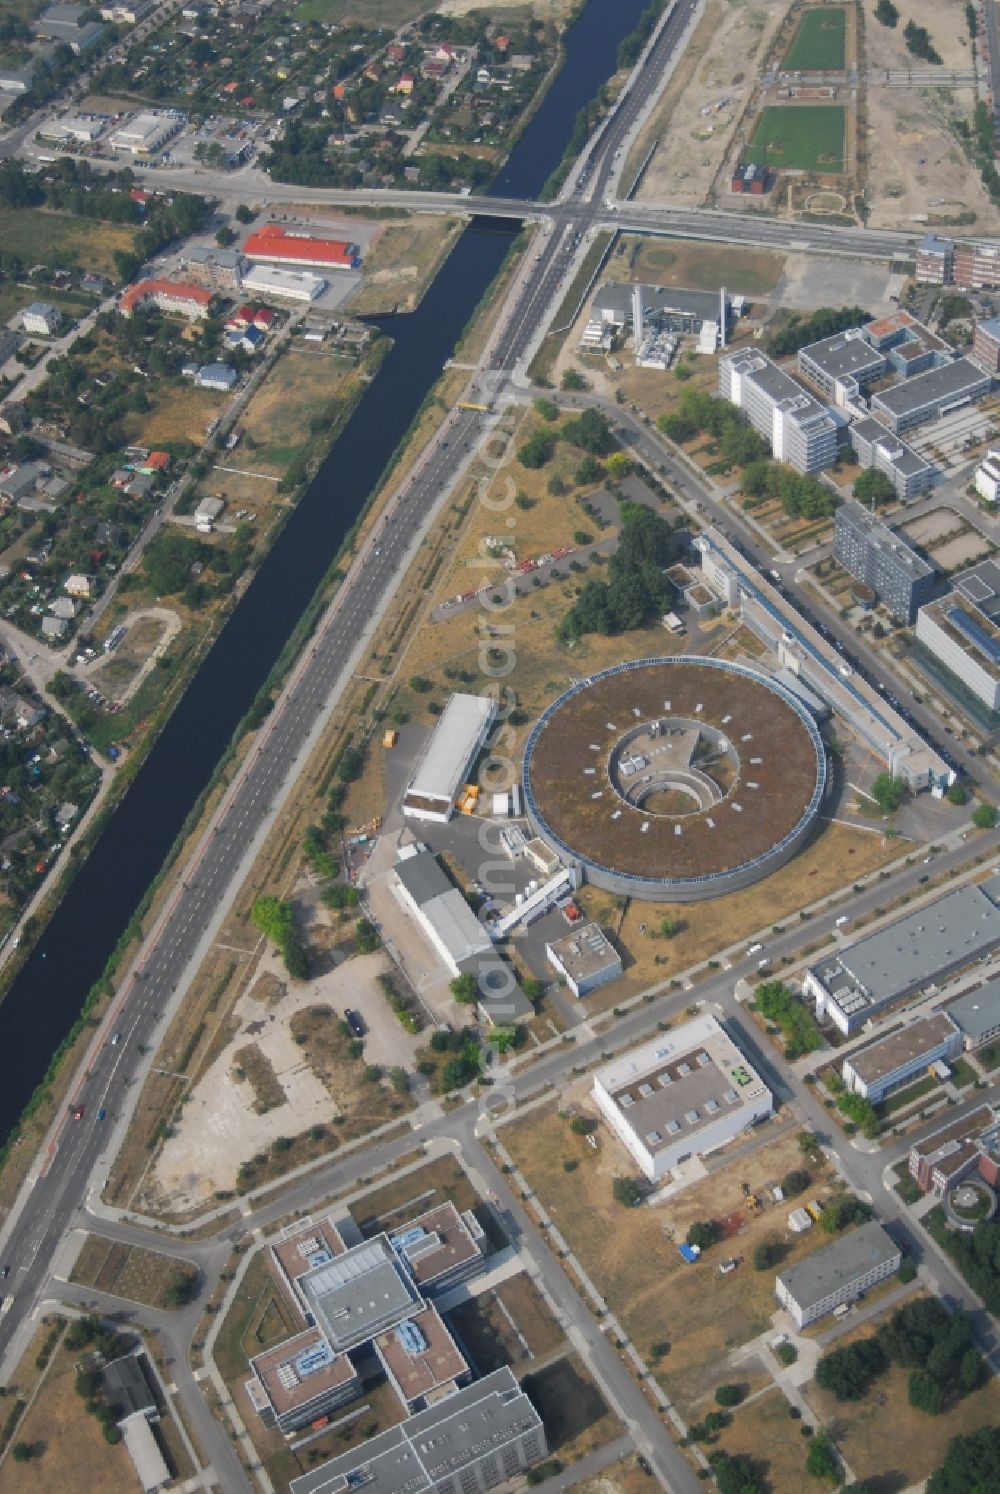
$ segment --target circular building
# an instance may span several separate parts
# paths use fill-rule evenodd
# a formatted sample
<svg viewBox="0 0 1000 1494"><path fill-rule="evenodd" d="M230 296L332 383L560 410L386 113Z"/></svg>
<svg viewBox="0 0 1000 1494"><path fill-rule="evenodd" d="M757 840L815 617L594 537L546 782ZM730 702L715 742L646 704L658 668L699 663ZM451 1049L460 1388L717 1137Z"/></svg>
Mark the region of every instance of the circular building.
<svg viewBox="0 0 1000 1494"><path fill-rule="evenodd" d="M523 777L527 815L534 832L549 841L590 883L613 892L658 901L693 901L721 895L760 880L788 860L810 835L827 787L827 759L819 731L805 706L780 684L744 666L717 659L678 656L625 663L581 681L552 704L535 725L524 748Z"/></svg>

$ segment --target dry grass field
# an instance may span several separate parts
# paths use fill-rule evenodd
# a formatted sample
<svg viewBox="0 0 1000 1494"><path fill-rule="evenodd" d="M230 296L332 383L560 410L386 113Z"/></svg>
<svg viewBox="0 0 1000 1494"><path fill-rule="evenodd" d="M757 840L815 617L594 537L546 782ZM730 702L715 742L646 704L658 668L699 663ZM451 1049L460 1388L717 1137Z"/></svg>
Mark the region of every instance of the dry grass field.
<svg viewBox="0 0 1000 1494"><path fill-rule="evenodd" d="M326 409L331 401L344 396L353 374L352 366L344 359L293 348L279 358L265 382L251 400L242 420L245 433L244 443L232 461L223 460L225 465L281 474L311 435L311 422Z"/></svg>
<svg viewBox="0 0 1000 1494"><path fill-rule="evenodd" d="M600 1474L578 1485L579 1494L648 1494L655 1488L655 1481L651 1475L644 1472L638 1465L637 1458L633 1455L610 1466Z"/></svg>
<svg viewBox="0 0 1000 1494"><path fill-rule="evenodd" d="M9 1455L0 1466L0 1494L65 1494L65 1490L98 1491L102 1494L132 1494L137 1485L133 1463L122 1442L113 1447L105 1441L98 1420L86 1411L84 1401L75 1391L75 1376L79 1353L60 1348L52 1360L37 1398L19 1425L16 1440L29 1443L36 1455L26 1464L16 1464Z"/></svg>
<svg viewBox="0 0 1000 1494"><path fill-rule="evenodd" d="M383 1228L391 1228L395 1219L427 1210L449 1198L460 1211L472 1208L478 1201L478 1196L465 1170L453 1158L441 1158L423 1167L400 1176L368 1193L350 1205L349 1213L365 1234L372 1234Z"/></svg>
<svg viewBox="0 0 1000 1494"><path fill-rule="evenodd" d="M702 1414L716 1385L734 1377L728 1353L766 1329L776 1306L773 1294L773 1272L755 1272L751 1263L754 1247L766 1239L786 1245L783 1266L807 1256L827 1238L816 1231L793 1237L786 1227L787 1206L764 1207L756 1218L746 1209L740 1183L757 1192L802 1164L794 1127L773 1123L775 1140L735 1154L729 1164L660 1205L629 1210L612 1201L614 1175L635 1173L632 1162L606 1129L601 1127L597 1152L569 1130L568 1121L552 1106L533 1111L530 1116L503 1128L502 1139L524 1175L657 1374L657 1378L686 1415ZM727 1220L742 1231L717 1245L692 1267L684 1263L675 1248L693 1222L706 1219ZM825 1163L810 1167L812 1192L824 1197L833 1181ZM737 1271L720 1278L716 1266L732 1254L743 1259ZM586 1080L563 1102L586 1109Z"/></svg>
<svg viewBox="0 0 1000 1494"><path fill-rule="evenodd" d="M630 247L634 244L638 251L632 267L633 278L648 283L710 291L725 287L730 294L763 295L773 291L781 276L786 256L768 251L677 240L669 242L647 237L626 240Z"/></svg>
<svg viewBox="0 0 1000 1494"><path fill-rule="evenodd" d="M161 1309L170 1309L173 1305L166 1296L170 1286L184 1277L192 1269L176 1259L145 1248L117 1243L96 1235L88 1236L70 1276L72 1282Z"/></svg>
<svg viewBox="0 0 1000 1494"><path fill-rule="evenodd" d="M148 446L189 441L198 446L203 445L206 439L206 428L225 406L226 397L217 392L172 383L159 386L153 385L149 391L153 401L153 408L139 417L136 438L140 443Z"/></svg>
<svg viewBox="0 0 1000 1494"><path fill-rule="evenodd" d="M751 1459L764 1478L769 1494L800 1494L805 1480L804 1472L807 1442L799 1433L800 1423L789 1418L789 1404L781 1390L775 1387L764 1394L750 1400L735 1411L731 1425L721 1433L717 1446L731 1455L742 1455Z"/></svg>
<svg viewBox="0 0 1000 1494"><path fill-rule="evenodd" d="M417 214L399 224L390 224L380 230L365 255L365 273L362 286L350 302L350 312L355 315L368 315L413 310L427 286L460 234L462 225L459 220L440 216Z"/></svg>
<svg viewBox="0 0 1000 1494"><path fill-rule="evenodd" d="M3 246L6 253L19 256L27 267L39 261L66 268L78 268L119 281L113 254L118 250L130 253L133 249L137 230L127 225L112 224L41 208L27 208L12 210L8 208L4 213Z"/></svg>
<svg viewBox="0 0 1000 1494"><path fill-rule="evenodd" d="M863 1480L877 1476L893 1488L902 1489L920 1484L943 1460L950 1439L1000 1423L1000 1381L995 1377L982 1388L939 1416L930 1416L909 1406L907 1389L910 1371L894 1365L875 1381L868 1395L858 1403L841 1403L811 1382L806 1391L806 1399L833 1434L856 1479ZM873 1335L877 1324L869 1324L842 1343Z"/></svg>

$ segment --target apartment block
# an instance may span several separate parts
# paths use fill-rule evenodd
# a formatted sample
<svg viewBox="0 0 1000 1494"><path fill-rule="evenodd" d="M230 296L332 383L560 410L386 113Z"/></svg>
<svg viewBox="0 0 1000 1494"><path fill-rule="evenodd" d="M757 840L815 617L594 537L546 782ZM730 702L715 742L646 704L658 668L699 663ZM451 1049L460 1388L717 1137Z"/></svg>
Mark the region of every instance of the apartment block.
<svg viewBox="0 0 1000 1494"><path fill-rule="evenodd" d="M904 540L879 521L857 501L851 501L840 506L836 512L835 556L853 576L871 587L899 621L909 624L915 619L918 608L933 597L936 575L932 566L916 554Z"/></svg>
<svg viewBox="0 0 1000 1494"><path fill-rule="evenodd" d="M836 461L840 431L845 423L765 355L754 349L743 349L719 360L720 394L745 413L750 423L770 444L775 458L788 463L802 473L819 471Z"/></svg>

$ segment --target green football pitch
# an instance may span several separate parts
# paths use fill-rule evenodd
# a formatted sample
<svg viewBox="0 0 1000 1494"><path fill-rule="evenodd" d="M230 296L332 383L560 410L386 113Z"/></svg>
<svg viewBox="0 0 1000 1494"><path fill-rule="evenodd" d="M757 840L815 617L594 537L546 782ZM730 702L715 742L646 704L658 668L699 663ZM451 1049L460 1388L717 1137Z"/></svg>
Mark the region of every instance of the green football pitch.
<svg viewBox="0 0 1000 1494"><path fill-rule="evenodd" d="M845 122L845 106L814 105L810 106L774 106L763 109L745 156L750 163L766 165L774 169L799 169L809 171L840 173L844 170Z"/></svg>
<svg viewBox="0 0 1000 1494"><path fill-rule="evenodd" d="M781 65L785 71L842 71L845 65L846 12L838 8L820 8L804 13Z"/></svg>

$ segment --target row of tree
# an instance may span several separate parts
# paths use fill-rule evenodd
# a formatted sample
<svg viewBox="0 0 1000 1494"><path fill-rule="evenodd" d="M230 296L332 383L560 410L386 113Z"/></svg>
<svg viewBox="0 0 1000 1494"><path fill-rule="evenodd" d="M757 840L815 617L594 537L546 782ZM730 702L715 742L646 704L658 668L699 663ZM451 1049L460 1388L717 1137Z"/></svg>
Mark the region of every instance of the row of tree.
<svg viewBox="0 0 1000 1494"><path fill-rule="evenodd" d="M989 1373L984 1361L974 1346L969 1316L962 1312L951 1315L937 1298L918 1298L900 1307L875 1335L826 1353L816 1369L816 1382L842 1402L863 1400L876 1379L892 1364L911 1370L908 1393L910 1405L931 1415L938 1414L983 1384Z"/></svg>
<svg viewBox="0 0 1000 1494"><path fill-rule="evenodd" d="M608 563L608 581L590 580L585 584L576 602L559 625L558 634L565 641L575 639L587 633L610 635L647 626L668 609L674 590L664 571L674 558L676 540L668 523L645 506L623 502L619 509L621 524L618 547Z"/></svg>

